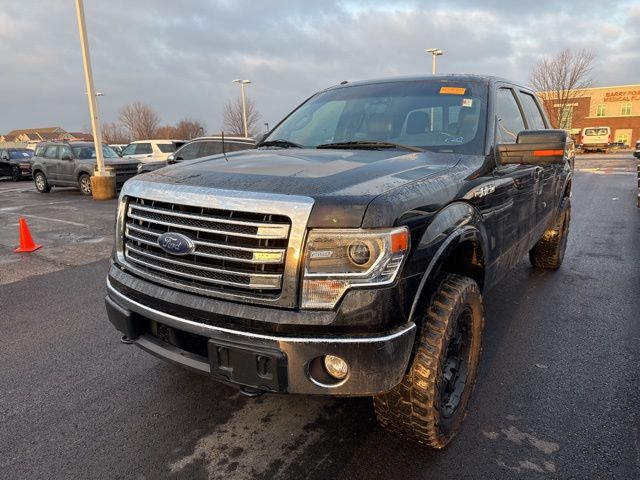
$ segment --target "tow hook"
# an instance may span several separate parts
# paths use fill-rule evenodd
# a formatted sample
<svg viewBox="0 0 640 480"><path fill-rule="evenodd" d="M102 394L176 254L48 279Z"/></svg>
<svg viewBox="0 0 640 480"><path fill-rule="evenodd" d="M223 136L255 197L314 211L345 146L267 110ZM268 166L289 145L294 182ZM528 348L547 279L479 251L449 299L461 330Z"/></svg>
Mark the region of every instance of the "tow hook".
<svg viewBox="0 0 640 480"><path fill-rule="evenodd" d="M265 391L263 390L253 388L251 387L243 386L241 387L240 388L240 392L246 396L249 397L258 397L265 393Z"/></svg>

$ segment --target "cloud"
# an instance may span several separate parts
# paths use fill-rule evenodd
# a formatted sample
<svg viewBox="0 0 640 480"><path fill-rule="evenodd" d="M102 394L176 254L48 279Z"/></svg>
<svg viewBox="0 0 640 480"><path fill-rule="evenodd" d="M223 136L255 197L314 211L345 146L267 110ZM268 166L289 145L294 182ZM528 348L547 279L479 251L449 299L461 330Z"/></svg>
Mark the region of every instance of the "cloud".
<svg viewBox="0 0 640 480"><path fill-rule="evenodd" d="M309 2L304 0L226 1L184 0L180 2L166 0L114 1L85 0L85 5L96 89L105 94L98 100L104 122L116 120L120 107L137 100L152 104L166 124L187 116L203 120L212 132L221 129L223 105L240 93L231 80L240 77L253 80L247 91L255 100L264 120L273 125L313 92L344 80L356 80L403 74L430 73L431 59L423 49L438 46L446 53L438 59L439 72L495 74L525 83L535 59L567 47L592 49L598 54L597 84L602 85L640 82L639 23L640 9L631 2L624 2L613 9L599 1L557 2L542 0L515 8L512 2L497 0L479 3L468 0L445 4L428 2L338 1ZM73 2L56 0L24 0L5 4L0 14L1 99L0 133L16 128L58 125L73 131L89 125L75 13Z"/></svg>

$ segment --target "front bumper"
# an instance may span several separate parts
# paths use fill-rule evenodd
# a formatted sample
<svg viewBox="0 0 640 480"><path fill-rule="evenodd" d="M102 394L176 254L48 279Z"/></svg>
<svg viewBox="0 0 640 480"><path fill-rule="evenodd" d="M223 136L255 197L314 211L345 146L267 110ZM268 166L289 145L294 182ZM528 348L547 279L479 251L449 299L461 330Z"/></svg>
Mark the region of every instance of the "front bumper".
<svg viewBox="0 0 640 480"><path fill-rule="evenodd" d="M372 395L391 389L401 381L410 358L416 332L416 324L407 322L388 331L375 334L334 334L306 336L301 334L291 335L257 333L201 323L142 304L117 290L108 281L108 294L105 300L110 321L139 347L159 357L224 382L266 391L309 394L350 395ZM349 373L343 381L335 381L319 370L323 355L335 355L345 360L349 366ZM189 342L199 342L203 348L189 350L178 347L175 342L156 335L159 327L181 335L189 335ZM222 365L219 358L220 351L229 356L228 350L234 359L231 365ZM254 372L264 358L272 364L264 371L264 365Z"/></svg>

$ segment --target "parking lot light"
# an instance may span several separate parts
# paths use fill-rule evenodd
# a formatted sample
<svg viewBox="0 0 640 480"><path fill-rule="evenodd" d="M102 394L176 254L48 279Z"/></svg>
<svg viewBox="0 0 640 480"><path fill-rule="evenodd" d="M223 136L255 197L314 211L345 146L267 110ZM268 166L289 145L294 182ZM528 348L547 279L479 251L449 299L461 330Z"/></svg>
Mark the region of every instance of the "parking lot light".
<svg viewBox="0 0 640 480"><path fill-rule="evenodd" d="M442 55L443 55L443 51L437 48L430 48L425 50L427 51L425 52L433 54L432 55L432 74L435 75L436 73L436 57Z"/></svg>

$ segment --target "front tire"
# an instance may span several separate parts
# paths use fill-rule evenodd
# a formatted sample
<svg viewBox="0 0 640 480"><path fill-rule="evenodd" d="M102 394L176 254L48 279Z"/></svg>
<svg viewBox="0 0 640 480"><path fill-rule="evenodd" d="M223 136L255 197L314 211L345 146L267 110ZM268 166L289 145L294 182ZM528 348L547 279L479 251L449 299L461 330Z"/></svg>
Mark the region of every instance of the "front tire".
<svg viewBox="0 0 640 480"><path fill-rule="evenodd" d="M39 171L34 174L34 182L37 190L41 193L46 193L50 192L51 188L44 173Z"/></svg>
<svg viewBox="0 0 640 480"><path fill-rule="evenodd" d="M568 238L571 212L570 198L566 197L562 201L556 221L544 234L540 240L536 243L529 253L530 262L535 268L558 270L563 262Z"/></svg>
<svg viewBox="0 0 640 480"><path fill-rule="evenodd" d="M81 174L78 181L80 191L83 195L88 196L92 195L92 191L91 182L90 176L87 174Z"/></svg>
<svg viewBox="0 0 640 480"><path fill-rule="evenodd" d="M435 449L442 449L454 438L464 417L468 402L475 383L481 348L481 336L484 322L482 297L477 285L472 279L457 275L448 274L443 279L433 296L422 320L414 358L409 371L394 389L374 397L374 405L377 417L383 427L404 437Z"/></svg>

